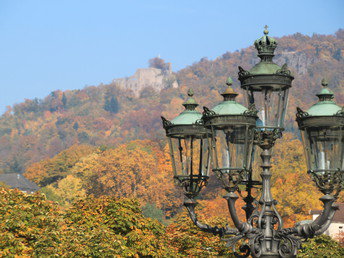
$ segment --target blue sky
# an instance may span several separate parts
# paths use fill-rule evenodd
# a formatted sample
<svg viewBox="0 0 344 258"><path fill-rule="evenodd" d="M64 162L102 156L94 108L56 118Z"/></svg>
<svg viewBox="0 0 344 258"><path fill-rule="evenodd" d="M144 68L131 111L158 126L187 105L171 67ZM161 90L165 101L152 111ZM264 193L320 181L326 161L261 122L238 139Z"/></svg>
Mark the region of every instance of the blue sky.
<svg viewBox="0 0 344 258"><path fill-rule="evenodd" d="M340 28L344 28L344 0L329 0L249 1L215 0L211 1L193 0L174 1L136 0L109 1L101 0L0 0L0 114L4 112L6 106L21 102L26 98L43 98L54 90L80 89L88 85L96 85L110 82L112 79L132 75L138 67L147 67L147 60L158 55L172 63L174 72L197 61L202 57L215 58L228 51L234 51L251 45L255 39L261 36L265 24L269 25L270 35L277 37L298 32L309 35L316 34L332 34Z"/></svg>

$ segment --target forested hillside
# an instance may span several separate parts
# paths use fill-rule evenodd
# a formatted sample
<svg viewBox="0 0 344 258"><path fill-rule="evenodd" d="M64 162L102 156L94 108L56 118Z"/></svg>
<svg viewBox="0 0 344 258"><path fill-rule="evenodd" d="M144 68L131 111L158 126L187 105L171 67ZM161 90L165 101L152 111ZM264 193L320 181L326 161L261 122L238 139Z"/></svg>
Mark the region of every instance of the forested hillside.
<svg viewBox="0 0 344 258"><path fill-rule="evenodd" d="M90 86L80 90L61 91L57 89L44 99L27 100L11 107L0 117L0 172L24 172L27 166L43 159L51 157L75 144L82 144L114 146L134 139L150 139L158 142L163 141L163 131L161 127L160 114L170 118L182 110L181 104L188 88L194 88L195 96L201 105L212 106L221 98L218 92L224 88L227 76L231 76L235 81L234 86L238 91L237 70L239 65L246 69L250 68L257 62L256 51L253 46L233 53L228 52L214 60L203 58L198 62L179 71L175 75L179 84L179 88L168 87L160 91L150 88L143 89L137 98L138 93L120 88L115 82L107 85ZM278 39L279 46L276 51L275 61L279 64L288 63L295 76L289 103L289 111L286 120L287 129L291 131L295 130L295 106L305 108L316 99L315 94L319 89L321 80L324 76L329 80L331 89L335 92L337 103L344 103L344 30L340 30L334 35L313 35L312 37L296 34ZM239 100L243 101L243 97L239 96Z"/></svg>

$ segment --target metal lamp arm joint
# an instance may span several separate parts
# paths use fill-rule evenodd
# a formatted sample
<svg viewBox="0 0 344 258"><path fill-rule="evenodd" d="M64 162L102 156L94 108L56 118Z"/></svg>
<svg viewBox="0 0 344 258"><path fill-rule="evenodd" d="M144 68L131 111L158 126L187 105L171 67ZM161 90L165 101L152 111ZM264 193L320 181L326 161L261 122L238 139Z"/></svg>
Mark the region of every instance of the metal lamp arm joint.
<svg viewBox="0 0 344 258"><path fill-rule="evenodd" d="M192 199L190 199L184 202L184 206L187 208L189 216L195 225L200 229L205 232L211 233L214 235L218 235L221 237L225 235L236 235L238 232L238 230L227 227L222 227L220 228L216 226L214 227L204 224L199 221L195 212L195 208L197 204L197 202Z"/></svg>
<svg viewBox="0 0 344 258"><path fill-rule="evenodd" d="M252 233L256 231L256 229L252 227L253 226L245 222L240 221L236 211L235 204L236 200L239 198L237 194L233 192L229 192L224 198L227 200L229 211L230 214L232 219L235 226L238 230L239 232L244 234L248 233Z"/></svg>
<svg viewBox="0 0 344 258"><path fill-rule="evenodd" d="M312 222L306 224L300 225L298 225L292 228L283 229L282 231L283 233L287 233L289 235L295 235L304 238L311 238L317 235L319 235L323 233L329 226L338 207L334 202L337 199L331 195L325 195L319 199L324 203L324 207L322 213Z"/></svg>

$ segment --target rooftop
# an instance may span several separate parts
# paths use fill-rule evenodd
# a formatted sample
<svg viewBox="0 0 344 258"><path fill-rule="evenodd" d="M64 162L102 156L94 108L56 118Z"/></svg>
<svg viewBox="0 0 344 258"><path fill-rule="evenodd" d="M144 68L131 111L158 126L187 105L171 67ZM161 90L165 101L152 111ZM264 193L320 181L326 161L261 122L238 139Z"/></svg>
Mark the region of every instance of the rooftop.
<svg viewBox="0 0 344 258"><path fill-rule="evenodd" d="M16 188L24 192L31 193L36 191L40 189L39 188L34 182L32 182L26 178L22 175L17 173L8 173L4 174L0 174L0 182L2 182L12 188Z"/></svg>
<svg viewBox="0 0 344 258"><path fill-rule="evenodd" d="M336 212L333 218L332 223L344 223L344 203L337 203L339 208ZM313 215L321 214L322 210L311 210L310 214Z"/></svg>

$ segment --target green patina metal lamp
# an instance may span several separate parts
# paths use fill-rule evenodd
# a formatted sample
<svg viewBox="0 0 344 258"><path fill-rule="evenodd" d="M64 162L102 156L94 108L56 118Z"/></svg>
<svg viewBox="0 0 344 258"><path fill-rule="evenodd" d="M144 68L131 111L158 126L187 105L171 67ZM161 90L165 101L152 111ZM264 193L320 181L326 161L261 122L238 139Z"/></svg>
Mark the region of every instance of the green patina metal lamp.
<svg viewBox="0 0 344 258"><path fill-rule="evenodd" d="M224 185L227 190L232 191L244 180L246 179L250 171L253 148L254 134L257 116L257 112L253 105L248 109L234 100L238 94L231 88L232 80L229 76L227 83L228 87L222 95L224 100L211 110L205 106L202 119L206 128L210 128L212 135L212 143L211 154L213 161L213 170Z"/></svg>
<svg viewBox="0 0 344 258"><path fill-rule="evenodd" d="M313 105L306 113L297 107L297 120L301 133L308 167L308 171L312 176L318 187L324 194L329 194L333 191L340 191L342 187L342 183L344 178L344 107L339 106L333 101L334 95L332 91L328 87L327 81L323 79L322 82L323 89L317 95L320 101Z"/></svg>
<svg viewBox="0 0 344 258"><path fill-rule="evenodd" d="M162 118L164 128L169 141L170 153L172 161L172 165L176 182L184 188L185 194L188 198L195 198L206 183L209 177L210 163L209 146L211 134L209 130L204 127L201 120L202 114L196 110L197 104L193 97L193 90L188 90L188 98L184 104L185 110L172 120L170 121L163 117Z"/></svg>
<svg viewBox="0 0 344 258"><path fill-rule="evenodd" d="M263 131L268 131L277 130L282 131L288 98L288 91L294 78L293 77L288 69L286 64L281 67L273 62L274 52L277 46L276 40L268 35L267 25L266 27L265 25L264 36L254 42L255 47L258 52L258 57L262 60L248 71L239 66L239 79L241 83L241 87L245 90L246 98L249 104L254 104L258 110L259 119L257 125Z"/></svg>
<svg viewBox="0 0 344 258"><path fill-rule="evenodd" d="M293 227L283 229L283 221L276 208L277 201L273 197L271 190L271 156L275 140L281 137L288 99L288 93L293 77L285 64L281 67L271 61L278 43L268 35L267 27L265 27L264 36L254 42L261 61L247 72L239 66L239 79L245 92L248 103L248 109L235 101L237 94L232 88L232 78L227 79L228 87L222 95L224 100L211 110L205 106L203 116L195 110L198 105L192 97L193 93L189 91L189 99L184 103L185 109L181 114L171 121L162 118L170 146L173 168L177 182L184 187L186 198L184 203L194 224L203 231L222 237L233 249L236 257L258 257L262 258L285 257L289 258L296 257L297 250L301 248L301 241L324 233L329 227L338 207L335 203L344 181L344 107L337 106L333 99L333 92L329 89L326 80L322 81L323 88L318 95L319 101L306 112L297 107L297 120L301 133L307 161L308 169L318 187L325 194L320 199L323 203L323 211L314 221L307 223L298 223ZM228 193L224 197L227 201L230 215L236 228L211 226L200 222L195 211L197 203L194 198L206 183L209 176L210 165ZM262 160L260 172L261 182L253 179L252 164L255 145L261 148L260 156ZM240 220L236 210L236 202L239 197L236 193L237 190L245 202L246 222ZM261 192L259 200L254 198L250 191L257 185L261 185ZM243 188L238 185L246 185L246 198L241 193ZM235 247L238 243L241 254L237 253Z"/></svg>

